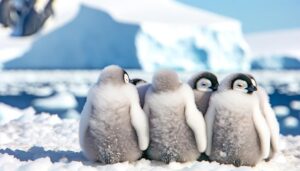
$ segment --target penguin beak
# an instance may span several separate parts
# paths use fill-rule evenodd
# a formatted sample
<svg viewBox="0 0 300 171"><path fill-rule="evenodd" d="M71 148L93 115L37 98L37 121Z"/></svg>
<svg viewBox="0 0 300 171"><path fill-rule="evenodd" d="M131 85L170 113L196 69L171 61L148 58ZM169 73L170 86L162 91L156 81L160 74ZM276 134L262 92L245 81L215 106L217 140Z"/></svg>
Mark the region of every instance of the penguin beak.
<svg viewBox="0 0 300 171"><path fill-rule="evenodd" d="M214 84L216 85L209 87L213 90L211 91L216 91L218 88L219 84Z"/></svg>
<svg viewBox="0 0 300 171"><path fill-rule="evenodd" d="M249 94L250 94L255 91L257 91L257 87L253 85L250 85L247 89Z"/></svg>
<svg viewBox="0 0 300 171"><path fill-rule="evenodd" d="M136 85L136 81L134 79L130 79L129 82L134 85Z"/></svg>

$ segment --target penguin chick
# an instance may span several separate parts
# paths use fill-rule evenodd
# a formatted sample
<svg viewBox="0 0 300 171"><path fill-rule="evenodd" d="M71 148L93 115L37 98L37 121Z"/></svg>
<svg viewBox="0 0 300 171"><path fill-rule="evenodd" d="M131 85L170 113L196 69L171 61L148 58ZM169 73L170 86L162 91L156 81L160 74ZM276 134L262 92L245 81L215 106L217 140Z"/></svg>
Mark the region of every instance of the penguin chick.
<svg viewBox="0 0 300 171"><path fill-rule="evenodd" d="M145 113L149 116L150 139L150 143L146 154L149 159L161 161L166 163L173 162L184 162L196 160L200 155L200 153L205 151L206 147L206 135L204 118L201 112L197 110L194 99L193 93L190 87L186 84L182 84L179 80L178 76L175 72L168 70L160 70L153 77L152 84L146 94L144 108Z"/></svg>
<svg viewBox="0 0 300 171"><path fill-rule="evenodd" d="M205 116L205 120L207 125L207 143L208 141L206 152L210 159L225 164L232 164L236 166L246 165L247 166L253 166L263 159L268 158L270 149L270 132L266 121L261 112L259 99L256 93L257 89L256 81L245 74L238 73L230 75L222 81L217 91L211 96L208 110Z"/></svg>
<svg viewBox="0 0 300 171"><path fill-rule="evenodd" d="M80 143L84 155L91 161L98 161L102 163L109 164L126 161L136 161L141 157L142 151L147 149L149 142L149 134L148 119L139 104L138 94L136 89L133 85L129 83L129 76L122 68L113 65L104 68L100 75L98 82L91 88L88 94L87 99L81 114L79 135Z"/></svg>
<svg viewBox="0 0 300 171"><path fill-rule="evenodd" d="M206 114L209 103L210 96L217 90L219 85L217 77L212 73L210 72L201 72L192 76L188 81L188 83L193 90L195 98L195 100L198 110L202 112L202 114Z"/></svg>

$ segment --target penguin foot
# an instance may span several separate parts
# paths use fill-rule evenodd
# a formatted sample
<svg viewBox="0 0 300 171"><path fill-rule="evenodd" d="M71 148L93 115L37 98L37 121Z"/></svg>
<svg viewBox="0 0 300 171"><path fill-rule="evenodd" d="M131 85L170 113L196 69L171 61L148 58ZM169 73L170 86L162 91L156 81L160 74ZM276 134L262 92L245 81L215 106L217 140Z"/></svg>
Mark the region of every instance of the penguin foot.
<svg viewBox="0 0 300 171"><path fill-rule="evenodd" d="M210 161L208 162L212 161L208 158L210 157L208 156L204 153L202 154L201 154L199 158L198 157L197 161Z"/></svg>

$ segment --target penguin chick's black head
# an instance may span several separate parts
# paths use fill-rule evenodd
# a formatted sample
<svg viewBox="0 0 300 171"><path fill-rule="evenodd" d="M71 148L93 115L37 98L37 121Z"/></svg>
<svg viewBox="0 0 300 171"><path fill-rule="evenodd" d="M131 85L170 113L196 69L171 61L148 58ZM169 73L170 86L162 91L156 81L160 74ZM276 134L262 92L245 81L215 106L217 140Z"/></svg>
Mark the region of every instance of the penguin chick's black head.
<svg viewBox="0 0 300 171"><path fill-rule="evenodd" d="M180 85L181 84L178 76L177 73L171 70L168 70L164 69L166 70L161 70L155 73L153 77L152 83L154 91L158 92L162 92L176 90Z"/></svg>
<svg viewBox="0 0 300 171"><path fill-rule="evenodd" d="M240 73L236 75L231 82L231 89L234 90L240 91L248 94L252 94L255 91L257 91L257 85L256 81L251 75L247 74L244 74Z"/></svg>
<svg viewBox="0 0 300 171"><path fill-rule="evenodd" d="M128 73L120 67L115 65L111 65L106 67L105 67L102 71L98 81L98 83L107 83L120 84L129 83L130 81L130 79Z"/></svg>
<svg viewBox="0 0 300 171"><path fill-rule="evenodd" d="M131 83L136 86L139 85L147 83L145 80L138 78L134 78L130 80L130 84Z"/></svg>
<svg viewBox="0 0 300 171"><path fill-rule="evenodd" d="M219 83L217 77L213 73L209 72L202 72L194 78L194 80L192 88L201 91L216 91L218 89Z"/></svg>

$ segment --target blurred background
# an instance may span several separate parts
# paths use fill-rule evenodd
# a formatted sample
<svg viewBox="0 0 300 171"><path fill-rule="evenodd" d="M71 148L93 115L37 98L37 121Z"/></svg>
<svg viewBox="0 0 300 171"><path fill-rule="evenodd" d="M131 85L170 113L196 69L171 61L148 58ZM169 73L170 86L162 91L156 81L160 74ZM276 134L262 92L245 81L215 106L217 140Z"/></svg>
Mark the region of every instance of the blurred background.
<svg viewBox="0 0 300 171"><path fill-rule="evenodd" d="M0 124L8 123L7 114L11 118L18 117L20 108L23 112L33 111L54 113L63 118L78 118L83 106L88 89L96 80L102 68L113 63L129 70L130 77L139 77L150 81L153 72L161 68L171 68L179 72L182 79L186 81L194 72L206 70L214 72L221 78L232 72L248 72L253 74L261 85L269 92L271 102L281 126L281 133L296 135L300 134L300 13L300 0L263 0L242 1L232 0L222 1L212 0L208 1L190 0L60 0L0 0Z"/></svg>

